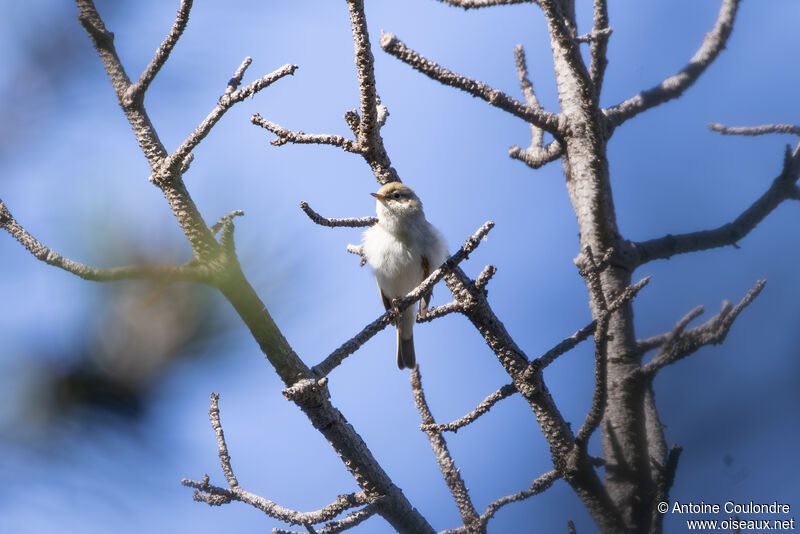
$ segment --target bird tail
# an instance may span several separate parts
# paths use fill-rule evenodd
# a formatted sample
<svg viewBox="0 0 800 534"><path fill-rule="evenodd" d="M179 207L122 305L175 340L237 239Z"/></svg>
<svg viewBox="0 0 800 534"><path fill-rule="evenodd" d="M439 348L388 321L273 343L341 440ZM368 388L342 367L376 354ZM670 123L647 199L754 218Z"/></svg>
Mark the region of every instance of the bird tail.
<svg viewBox="0 0 800 534"><path fill-rule="evenodd" d="M407 368L412 369L416 363L416 359L413 338L413 327L416 317L413 309L409 309L403 314L398 322L397 333L397 364L399 369ZM406 318L410 315L410 319Z"/></svg>

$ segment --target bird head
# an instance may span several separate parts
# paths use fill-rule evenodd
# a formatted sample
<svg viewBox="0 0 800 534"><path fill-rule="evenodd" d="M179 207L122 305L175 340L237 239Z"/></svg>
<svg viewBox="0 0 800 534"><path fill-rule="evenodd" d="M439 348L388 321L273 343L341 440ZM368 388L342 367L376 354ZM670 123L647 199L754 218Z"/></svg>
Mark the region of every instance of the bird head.
<svg viewBox="0 0 800 534"><path fill-rule="evenodd" d="M377 199L377 211L379 218L404 218L416 216L423 213L422 204L420 200L411 188L399 182L391 182L381 187L377 193L369 193Z"/></svg>

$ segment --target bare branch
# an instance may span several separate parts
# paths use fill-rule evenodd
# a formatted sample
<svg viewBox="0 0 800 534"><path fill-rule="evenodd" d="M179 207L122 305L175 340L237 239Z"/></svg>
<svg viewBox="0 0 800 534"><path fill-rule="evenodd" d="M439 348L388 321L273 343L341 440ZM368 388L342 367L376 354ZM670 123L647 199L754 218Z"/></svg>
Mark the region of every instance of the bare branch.
<svg viewBox="0 0 800 534"><path fill-rule="evenodd" d="M704 313L705 309L702 305L698 305L679 320L670 332L662 334L643 340L637 341L637 351L642 355L649 351L659 347L672 345L683 332L690 322Z"/></svg>
<svg viewBox="0 0 800 534"><path fill-rule="evenodd" d="M328 523L319 529L315 529L310 525L306 525L307 532L314 534L335 534L347 530L356 526L375 514L380 512L381 508L386 502L386 497L381 497L370 503L366 506L358 510L351 512L341 520L335 520ZM274 528L271 534L303 534L279 528Z"/></svg>
<svg viewBox="0 0 800 534"><path fill-rule="evenodd" d="M598 428L604 413L607 395L607 353L608 331L610 316L606 311L599 315L594 336L595 342L595 386L592 398L592 405L585 419L576 436L576 445L584 455L588 446L588 442L593 432Z"/></svg>
<svg viewBox="0 0 800 534"><path fill-rule="evenodd" d="M101 282L107 282L131 279L151 279L169 282L178 281L183 281L209 283L213 274L210 268L194 261L189 262L180 266L131 266L108 268L98 268L90 266L71 260L48 248L26 231L13 217L0 198L0 227L6 231L26 248L31 254L39 260L73 274L85 280Z"/></svg>
<svg viewBox="0 0 800 534"><path fill-rule="evenodd" d="M713 344L719 344L723 342L736 318L761 292L766 282L765 280L759 280L748 292L736 306L732 307L727 301L723 303L721 311L704 323L688 330L680 332L677 337L673 337L673 332L680 331L681 323L685 321L687 325L690 319L685 320L695 312L691 312L681 320L666 339L661 349L641 370L644 376L652 377L660 369L682 359L691 354L703 346Z"/></svg>
<svg viewBox="0 0 800 534"><path fill-rule="evenodd" d="M447 431L455 433L461 428L473 422L486 413L497 403L502 400L518 392L512 382L503 386L499 389L485 398L475 409L458 419L448 424L424 424L420 427L423 431L436 430L440 432Z"/></svg>
<svg viewBox="0 0 800 534"><path fill-rule="evenodd" d="M530 487L526 490L504 497L493 502L488 506L486 511L481 516L481 520L485 525L502 507L515 502L519 502L544 491L550 487L561 476L554 470L543 474L533 481Z"/></svg>
<svg viewBox="0 0 800 534"><path fill-rule="evenodd" d="M368 498L364 492L353 493L339 496L334 502L316 511L302 513L283 507L269 500L237 487L223 488L210 484L207 476L201 481L186 479L181 480L182 485L195 489L194 500L216 506L233 501L238 501L252 506L260 510L270 517L295 525L317 524L332 519L347 509L369 503Z"/></svg>
<svg viewBox="0 0 800 534"><path fill-rule="evenodd" d="M533 169L537 169L561 156L562 152L562 147L559 141L555 140L543 147L543 129L531 123L531 142L529 148L523 150L517 144L509 148L509 156L524 162ZM540 106L528 74L527 65L523 45L517 45L514 50L517 73L522 91L528 105L535 108Z"/></svg>
<svg viewBox="0 0 800 534"><path fill-rule="evenodd" d="M597 324L595 320L563 340L540 357L536 358L533 362L538 368L543 369L552 363L558 357L569 351L594 333Z"/></svg>
<svg viewBox="0 0 800 534"><path fill-rule="evenodd" d="M428 293L446 274L456 268L459 263L468 257L471 252L475 250L482 240L494 226L493 221L488 221L471 236L460 249L435 270L422 282L418 286L397 302L397 310L401 312ZM394 311L390 309L364 328L364 329L342 345L321 362L312 368L312 373L316 376L326 376L346 358L375 335L391 323Z"/></svg>
<svg viewBox="0 0 800 534"><path fill-rule="evenodd" d="M503 497L489 504L486 510L480 517L477 527L485 529L488 522L501 508L514 502L519 502L544 491L550 487L561 476L554 470L546 473L537 478L531 485L529 489L521 491L517 493ZM465 526L441 531L439 534L470 534L475 531L474 527Z"/></svg>
<svg viewBox="0 0 800 534"><path fill-rule="evenodd" d="M377 223L377 217L372 216L357 218L327 218L322 216L311 208L310 207L307 202L301 200L300 207L312 221L319 225L330 227L366 227L371 226Z"/></svg>
<svg viewBox="0 0 800 534"><path fill-rule="evenodd" d="M712 130L718 132L724 135L734 135L755 136L769 134L787 134L800 135L800 126L788 124L772 124L748 127L730 127L717 123L711 123L707 126Z"/></svg>
<svg viewBox="0 0 800 534"><path fill-rule="evenodd" d="M380 131L389 114L385 106L381 104L377 91L374 72L374 58L372 54L364 9L363 0L347 0L351 23L360 97L360 113L354 109L345 113L345 121L356 136L356 141L350 140L338 135L324 134L306 134L302 131L293 132L256 114L251 118L252 122L274 133L279 137L270 143L278 147L287 143L304 144L323 144L341 147L343 150L361 155L370 166L377 180L382 184L399 181L399 176L393 167L384 146Z"/></svg>
<svg viewBox="0 0 800 534"><path fill-rule="evenodd" d="M218 454L223 472L230 487L233 488L238 486L238 482L232 469L230 457L225 440L224 433L220 420L219 401L219 393L211 393L211 403L209 413L210 420L218 442Z"/></svg>
<svg viewBox="0 0 800 534"><path fill-rule="evenodd" d="M238 89L239 85L240 85L246 71L252 62L252 58L248 56L243 61L234 73L234 74L229 81L224 94L229 95Z"/></svg>
<svg viewBox="0 0 800 534"><path fill-rule="evenodd" d="M294 132L284 128L276 123L263 118L260 114L256 113L251 118L252 123L266 129L278 136L269 143L274 146L280 146L288 143L301 144L316 144L329 145L339 147L348 152L360 154L362 151L358 143L354 141L338 135L324 134L306 134L302 131Z"/></svg>
<svg viewBox="0 0 800 534"><path fill-rule="evenodd" d="M530 147L526 149L521 149L517 144L509 148L509 156L514 159L518 159L533 169L537 169L561 157L563 153L563 148L560 142L555 140L542 147Z"/></svg>
<svg viewBox="0 0 800 534"><path fill-rule="evenodd" d="M787 149L781 174L775 178L767 191L733 221L715 229L661 237L642 242L629 243L630 257L634 267L659 259L667 259L674 255L731 245L736 246L737 242L743 238L785 200L797 198L798 190L796 183L800 174L800 142L793 153Z"/></svg>
<svg viewBox="0 0 800 534"><path fill-rule="evenodd" d="M486 286L491 279L497 272L497 268L493 265L487 265L481 272L478 276L475 281L475 285L476 289L484 290Z"/></svg>
<svg viewBox="0 0 800 534"><path fill-rule="evenodd" d="M531 362L539 369L543 369L552 363L555 359L569 351L594 333L597 325L597 321L593 321L577 331L560 342L544 354ZM615 311L635 297L638 292L649 283L650 276L644 278L635 284L629 287L613 300L608 309L608 314Z"/></svg>
<svg viewBox="0 0 800 534"><path fill-rule="evenodd" d="M678 73L666 79L658 85L642 92L607 110L607 115L613 127L618 126L635 116L644 111L678 97L696 81L724 48L731 33L739 4L739 0L723 0L714 28L705 37L703 43L691 59L688 65Z"/></svg>
<svg viewBox="0 0 800 534"><path fill-rule="evenodd" d="M478 8L498 6L511 5L526 3L538 3L538 0L437 0L443 3L462 8L466 10Z"/></svg>
<svg viewBox="0 0 800 534"><path fill-rule="evenodd" d="M416 320L419 323L423 323L433 321L433 320L455 312L463 312L461 304L457 301L454 300L444 305L429 308L425 314L418 313Z"/></svg>
<svg viewBox="0 0 800 534"><path fill-rule="evenodd" d="M521 89L528 105L534 107L540 106L534 90L533 85L529 78L524 48L522 45L516 45L514 51L518 79L520 83ZM535 125L531 124L531 147L541 147L543 139L543 130Z"/></svg>
<svg viewBox="0 0 800 534"><path fill-rule="evenodd" d="M230 82L225 92L220 98L217 105L209 114L195 129L192 133L165 161L161 173L166 174L172 173L175 166L179 167L192 150L203 140L222 117L232 106L255 94L280 79L295 72L298 65L287 64L253 82L246 87L229 92ZM242 69L241 65L234 75L234 79Z"/></svg>
<svg viewBox="0 0 800 534"><path fill-rule="evenodd" d="M574 523L572 520L568 520L567 523L567 530L568 534L577 534Z"/></svg>
<svg viewBox="0 0 800 534"><path fill-rule="evenodd" d="M244 212L241 210L234 210L220 218L220 220L211 227L210 230L215 236L220 230L224 228L226 224L230 222L233 218L237 217L244 216Z"/></svg>
<svg viewBox="0 0 800 534"><path fill-rule="evenodd" d="M594 0L593 5L593 25L590 42L590 78L594 87L595 102L599 103L605 71L607 64L607 45L611 34L611 30L608 26L608 21L607 0Z"/></svg>
<svg viewBox="0 0 800 534"><path fill-rule="evenodd" d="M429 77L443 84L460 89L536 126L555 135L559 133L559 115L548 112L539 106L527 105L484 83L455 73L420 55L416 52L409 48L391 33L383 33L381 39L381 47L388 53Z"/></svg>
<svg viewBox="0 0 800 534"><path fill-rule="evenodd" d="M374 71L374 58L372 54L364 8L363 0L347 0L348 9L352 27L355 57L360 96L360 120L358 132L358 143L365 148L374 148L379 143L376 139L379 129L377 124L378 104L379 100L377 95Z"/></svg>
<svg viewBox="0 0 800 534"><path fill-rule="evenodd" d="M161 68L162 68L183 32L188 22L189 14L194 0L182 0L179 9L172 27L162 43L157 50L153 58L141 75L138 81L130 86L127 91L126 97L132 101L142 98L145 92Z"/></svg>
<svg viewBox="0 0 800 534"><path fill-rule="evenodd" d="M184 479L181 484L196 489L194 499L212 505L219 505L235 500L249 504L261 510L269 516L289 523L308 526L328 521L348 509L371 502L364 492L343 495L339 495L334 502L317 511L304 513L294 511L283 507L273 502L241 489L232 468L229 454L220 420L219 402L219 393L212 393L209 414L211 424L217 438L218 454L223 472L229 485L229 489L220 488L210 484L207 474L201 482Z"/></svg>
<svg viewBox="0 0 800 534"><path fill-rule="evenodd" d="M427 435L444 479L459 510L464 526L474 525L478 520L478 514L470 498L468 490L450 454L440 426L436 424L426 401L422 387L418 364L412 369L410 378L415 404L422 418L421 428Z"/></svg>

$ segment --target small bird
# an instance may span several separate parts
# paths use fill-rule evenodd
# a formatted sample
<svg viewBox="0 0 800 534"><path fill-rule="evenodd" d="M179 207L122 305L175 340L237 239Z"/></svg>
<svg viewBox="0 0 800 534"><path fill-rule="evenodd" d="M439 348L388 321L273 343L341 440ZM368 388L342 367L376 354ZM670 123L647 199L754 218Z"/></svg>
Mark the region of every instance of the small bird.
<svg viewBox="0 0 800 534"><path fill-rule="evenodd" d="M399 182L391 182L380 188L378 193L369 193L377 199L376 206L378 222L362 234L362 251L375 275L383 305L387 311L393 306L395 300L403 297L422 282L435 269L447 259L448 255L442 236L425 218L421 202L412 189ZM416 361L413 339L413 329L417 312L410 306L396 319L397 333L397 364L399 369L414 368ZM431 295L429 294L420 300L420 313L425 314Z"/></svg>

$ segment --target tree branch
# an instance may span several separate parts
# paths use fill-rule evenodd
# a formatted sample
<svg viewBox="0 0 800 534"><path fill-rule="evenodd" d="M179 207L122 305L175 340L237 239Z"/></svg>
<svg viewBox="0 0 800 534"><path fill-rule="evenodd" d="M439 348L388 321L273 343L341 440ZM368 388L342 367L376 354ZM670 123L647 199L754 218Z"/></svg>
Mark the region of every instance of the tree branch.
<svg viewBox="0 0 800 534"><path fill-rule="evenodd" d="M629 256L633 269L656 259L667 259L675 255L731 245L736 246L737 242L743 238L785 200L798 198L798 189L796 183L800 174L800 142L792 152L787 149L781 174L775 178L766 192L732 222L723 225L715 229L661 237L642 242L629 243Z"/></svg>
<svg viewBox="0 0 800 534"><path fill-rule="evenodd" d="M479 525L485 528L489 520L503 507L514 502L518 502L526 499L543 492L551 486L560 476L556 470L552 470L535 479L528 489L501 498L489 504L486 510L479 518ZM472 532L467 526L441 531L439 534L469 534Z"/></svg>
<svg viewBox="0 0 800 534"><path fill-rule="evenodd" d="M141 99L152 81L168 59L170 54L184 30L188 22L189 14L194 0L182 0L179 9L172 27L162 43L157 50L153 58L141 75L138 81L130 86L127 91L126 98L132 102Z"/></svg>
<svg viewBox="0 0 800 534"><path fill-rule="evenodd" d="M422 422L421 428L427 435L444 479L459 510L464 526L469 527L475 524L480 519L470 497L468 490L448 450L446 441L442 434L442 430L435 422L425 398L421 382L421 377L418 364L412 369L410 378L415 404L421 416Z"/></svg>
<svg viewBox="0 0 800 534"><path fill-rule="evenodd" d="M590 78L594 87L595 101L599 104L600 96L606 67L608 63L607 58L607 47L611 32L608 22L607 0L594 0L593 5L593 25L590 42Z"/></svg>
<svg viewBox="0 0 800 534"><path fill-rule="evenodd" d="M416 52L409 48L391 33L383 33L380 44L383 50L434 80L446 85L460 89L534 125L555 135L560 133L559 120L559 115L548 112L539 106L527 105L484 83L455 73L420 55Z"/></svg>
<svg viewBox="0 0 800 534"><path fill-rule="evenodd" d="M529 148L523 150L517 144L509 148L509 156L523 162L535 170L560 157L562 153L562 147L560 141L554 140L543 147L543 130L536 125L530 124L531 142ZM527 65L523 45L517 45L514 50L518 78L528 106L539 107L539 103L528 75Z"/></svg>
<svg viewBox="0 0 800 534"><path fill-rule="evenodd" d="M538 3L538 0L437 0L443 3L462 8L466 10L478 8L498 6L511 5L526 3Z"/></svg>
<svg viewBox="0 0 800 534"><path fill-rule="evenodd" d="M723 342L736 318L761 292L766 282L765 280L759 280L748 292L736 306L732 307L727 301L723 302L721 311L704 323L688 330L684 330L689 321L698 315L697 308L681 319L671 333L664 338L664 343L658 353L646 364L641 369L642 375L652 378L658 370L684 358L693 353L703 346L713 344L719 344Z"/></svg>
<svg viewBox="0 0 800 534"><path fill-rule="evenodd" d="M0 198L0 228L4 229L30 252L35 257L39 260L73 274L85 280L101 282L107 282L131 279L151 279L170 282L179 281L210 283L213 274L210 268L195 261L191 261L180 266L129 266L109 268L97 268L74 261L63 256L45 246L24 229L13 217Z"/></svg>
<svg viewBox="0 0 800 534"><path fill-rule="evenodd" d="M186 479L181 480L182 485L195 489L194 500L200 502L204 502L211 506L218 506L233 501L238 501L253 506L272 518L296 525L315 524L327 521L350 508L368 503L366 495L362 492L337 496L337 500L319 510L304 513L286 508L260 496L244 490L239 487L223 488L210 484L207 475L201 481Z"/></svg>
<svg viewBox="0 0 800 534"><path fill-rule="evenodd" d="M232 87L231 82L235 82L238 75L243 74L242 66L235 72L224 93L220 98L216 106L188 137L165 161L156 179L163 179L173 174L182 164L184 160L199 143L209 134L211 130L224 115L233 105L253 96L258 92L280 79L295 72L298 65L287 64L253 82L244 88L228 91Z"/></svg>
<svg viewBox="0 0 800 534"><path fill-rule="evenodd" d="M310 207L307 202L301 200L300 207L312 221L319 225L330 227L366 227L371 226L377 223L377 217L372 216L357 218L327 218L322 216L311 208Z"/></svg>
<svg viewBox="0 0 800 534"><path fill-rule="evenodd" d="M739 4L739 0L723 0L715 25L711 32L706 35L702 44L684 69L655 86L638 94L607 110L607 116L614 128L644 111L678 97L695 82L725 47L732 30Z"/></svg>
<svg viewBox="0 0 800 534"><path fill-rule="evenodd" d="M218 454L223 472L229 485L228 489L210 485L208 475L205 475L202 481L183 479L181 484L195 489L194 500L216 506L236 500L254 506L269 516L291 524L310 525L321 523L330 520L349 508L369 503L371 499L363 492L338 496L334 502L317 511L304 513L294 511L281 506L271 501L241 489L231 466L230 457L220 419L219 402L219 393L212 393L209 414L211 424L217 438Z"/></svg>
<svg viewBox="0 0 800 534"><path fill-rule="evenodd" d="M229 81L224 94L229 95L236 91L241 83L243 78L246 71L252 63L252 58L248 56L243 61L234 73L234 74Z"/></svg>
<svg viewBox="0 0 800 534"><path fill-rule="evenodd" d="M358 142L343 137L343 136L327 134L306 134L302 131L294 132L287 129L275 123L263 118L260 114L256 113L251 118L251 122L275 134L277 138L270 141L270 144L274 146L281 146L288 143L299 144L314 144L329 145L339 147L348 152L361 154L362 150Z"/></svg>
<svg viewBox="0 0 800 534"><path fill-rule="evenodd" d="M734 135L755 136L769 134L787 134L800 135L800 126L788 124L772 124L749 127L730 127L717 123L711 123L707 126L712 130L718 132L724 135Z"/></svg>
<svg viewBox="0 0 800 534"><path fill-rule="evenodd" d="M458 419L450 423L445 424L427 423L423 423L420 428L424 431L434 430L441 432L447 431L455 433L461 428L473 422L486 413L497 403L502 400L518 392L512 383L503 386L499 389L485 398L475 409Z"/></svg>
<svg viewBox="0 0 800 534"><path fill-rule="evenodd" d="M348 530L356 526L377 513L380 513L381 509L386 504L386 499L382 497L370 503L366 506L358 510L351 512L341 520L335 520L328 523L319 529L315 529L309 525L306 526L307 532L314 534L334 534ZM271 534L304 534L279 528L274 528Z"/></svg>
<svg viewBox="0 0 800 534"><path fill-rule="evenodd" d="M338 135L322 134L309 135L301 132L293 132L265 119L257 114L252 117L252 122L276 134L279 138L270 142L276 147L287 143L306 144L323 144L337 146L349 152L360 154L370 166L378 182L382 184L399 181L399 176L393 167L384 146L380 131L388 116L388 110L381 103L377 92L374 71L374 59L372 54L364 8L363 0L347 0L352 30L360 98L360 114L354 110L345 113L345 119L356 137L356 141L350 140Z"/></svg>
<svg viewBox="0 0 800 534"><path fill-rule="evenodd" d="M396 310L401 312L410 306L428 292L448 273L457 267L459 263L468 257L471 252L475 250L482 240L494 226L493 221L488 221L471 236L459 250L451 256L414 289L396 303ZM321 377L326 376L346 358L392 322L394 315L394 309L389 309L355 336L348 340L321 362L312 368L312 373L316 376Z"/></svg>
<svg viewBox="0 0 800 534"><path fill-rule="evenodd" d="M211 404L209 412L209 417L218 442L218 454L220 461L221 467L228 483L231 488L238 487L239 484L232 469L230 457L225 439L223 430L220 419L219 403L219 394L215 392L211 394Z"/></svg>

